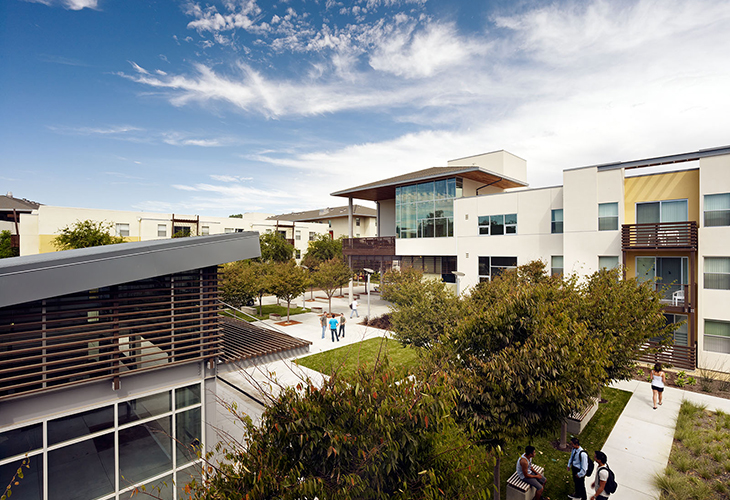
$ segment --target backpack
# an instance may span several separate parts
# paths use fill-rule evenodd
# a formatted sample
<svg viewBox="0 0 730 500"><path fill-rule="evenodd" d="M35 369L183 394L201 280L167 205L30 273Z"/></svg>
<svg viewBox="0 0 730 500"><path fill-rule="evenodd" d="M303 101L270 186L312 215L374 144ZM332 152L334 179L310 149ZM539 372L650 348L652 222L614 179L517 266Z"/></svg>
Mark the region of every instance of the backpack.
<svg viewBox="0 0 730 500"><path fill-rule="evenodd" d="M587 468L586 472L585 477L589 477L593 474L594 468L594 463L590 458L585 450L582 450L581 453L585 453L586 454L587 462Z"/></svg>
<svg viewBox="0 0 730 500"><path fill-rule="evenodd" d="M608 472L608 477L606 483L604 487L604 491L609 494L614 494L618 486L617 482L615 480L615 476L608 466L605 466L598 469L605 468Z"/></svg>
<svg viewBox="0 0 730 500"><path fill-rule="evenodd" d="M350 310L351 309L353 308L353 304L351 302L349 305Z"/></svg>

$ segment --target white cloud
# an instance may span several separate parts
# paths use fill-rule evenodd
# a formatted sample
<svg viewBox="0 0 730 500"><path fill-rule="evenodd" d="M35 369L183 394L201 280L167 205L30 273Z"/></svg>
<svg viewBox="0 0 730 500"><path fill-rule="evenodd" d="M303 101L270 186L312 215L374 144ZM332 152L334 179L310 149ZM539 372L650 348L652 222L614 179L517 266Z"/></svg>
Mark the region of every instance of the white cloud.
<svg viewBox="0 0 730 500"><path fill-rule="evenodd" d="M60 6L69 10L81 10L85 8L94 9L94 10L98 8L98 0L23 0L32 3L40 3L49 6Z"/></svg>
<svg viewBox="0 0 730 500"><path fill-rule="evenodd" d="M242 182L249 181L253 180L253 177L236 176L230 175L210 175L211 179L221 182Z"/></svg>

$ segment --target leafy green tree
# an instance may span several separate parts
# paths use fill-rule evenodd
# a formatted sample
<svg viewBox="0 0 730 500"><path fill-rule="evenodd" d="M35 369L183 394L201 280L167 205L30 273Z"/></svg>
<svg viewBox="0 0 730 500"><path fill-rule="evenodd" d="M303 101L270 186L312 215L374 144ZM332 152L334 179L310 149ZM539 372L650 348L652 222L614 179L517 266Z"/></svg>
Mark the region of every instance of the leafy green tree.
<svg viewBox="0 0 730 500"><path fill-rule="evenodd" d="M291 261L295 247L288 242L277 232L272 232L270 233L265 233L260 235L261 261L266 262L286 262Z"/></svg>
<svg viewBox="0 0 730 500"><path fill-rule="evenodd" d="M413 294L421 285L423 278L423 273L410 267L398 269L391 269L384 274L381 283L381 298L399 306L409 302Z"/></svg>
<svg viewBox="0 0 730 500"><path fill-rule="evenodd" d="M352 272L347 264L343 260L336 258L331 259L320 263L312 277L315 286L320 287L328 297L329 311L331 314L331 300L337 289L342 286L348 283L352 276Z"/></svg>
<svg viewBox="0 0 730 500"><path fill-rule="evenodd" d="M436 378L398 380L381 361L373 372L359 372L355 379L344 379L335 375L318 388L308 383L285 389L265 412L258 427L245 417L245 445L223 450L225 460L216 467L214 475L201 484L193 484L193 498L204 500L246 500L319 498L323 500L481 499L488 498L491 462L485 450L471 444L453 420L448 386Z"/></svg>
<svg viewBox="0 0 730 500"><path fill-rule="evenodd" d="M57 249L62 250L82 248L121 243L125 241L123 237L113 235L114 227L111 222L101 221L86 220L82 221L78 221L61 229L60 234L53 239L52 243Z"/></svg>
<svg viewBox="0 0 730 500"><path fill-rule="evenodd" d="M14 257L19 255L18 249L12 246L11 239L11 232L8 230L4 230L0 232L0 258Z"/></svg>
<svg viewBox="0 0 730 500"><path fill-rule="evenodd" d="M287 321L290 321L290 303L305 291L309 281L309 273L303 268L297 266L292 259L291 261L278 263L272 266L269 276L269 289L275 296L287 302Z"/></svg>
<svg viewBox="0 0 730 500"><path fill-rule="evenodd" d="M245 260L224 264L222 267L222 274L219 288L222 300L236 307L249 304L255 296L257 298L262 286L262 281L267 281L265 275L262 271L263 264Z"/></svg>
<svg viewBox="0 0 730 500"><path fill-rule="evenodd" d="M235 214L229 215L229 218L237 218L241 219L243 218L243 214L241 213L237 214Z"/></svg>
<svg viewBox="0 0 730 500"><path fill-rule="evenodd" d="M317 267L321 263L336 258L344 261L344 257L342 247L342 237L335 239L331 238L329 234L320 234L313 240L309 241L308 245L308 249L303 258L302 263L308 267L313 268Z"/></svg>

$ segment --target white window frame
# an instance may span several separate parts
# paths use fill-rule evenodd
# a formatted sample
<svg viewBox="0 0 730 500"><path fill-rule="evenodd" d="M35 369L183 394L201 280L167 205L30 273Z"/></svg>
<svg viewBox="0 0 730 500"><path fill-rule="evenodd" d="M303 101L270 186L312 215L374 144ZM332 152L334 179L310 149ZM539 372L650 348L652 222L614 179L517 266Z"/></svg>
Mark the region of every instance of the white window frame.
<svg viewBox="0 0 730 500"><path fill-rule="evenodd" d="M162 238L166 238L167 236L167 225L165 224L158 224L157 227L157 236Z"/></svg>
<svg viewBox="0 0 730 500"><path fill-rule="evenodd" d="M730 193L715 193L711 194L705 194L703 200L703 227L727 227L727 224L714 224L708 225L706 221L706 217L707 213L722 212L730 212L730 208L725 208L713 210L707 210L707 201L708 197L714 197L725 196L730 197Z"/></svg>
<svg viewBox="0 0 730 500"><path fill-rule="evenodd" d="M201 235L209 235L210 233L210 226L204 225L202 226L201 227Z"/></svg>
<svg viewBox="0 0 730 500"><path fill-rule="evenodd" d="M709 290L730 290L730 257L704 257L703 284L703 288ZM723 260L728 261L728 271L712 272L707 272L708 264L708 260ZM724 278L724 282L728 283L728 287L708 287L708 277L712 277L716 276L719 278Z"/></svg>
<svg viewBox="0 0 730 500"><path fill-rule="evenodd" d="M130 224L128 223L116 223L116 236L129 237L130 235Z"/></svg>
<svg viewBox="0 0 730 500"><path fill-rule="evenodd" d="M620 229L619 218L619 209L618 202L608 202L604 203L598 203L598 231L612 231ZM608 206L612 205L616 206L616 214L608 216L601 216L600 213L601 206ZM613 220L615 219L616 223L616 227L608 229L601 229L601 220Z"/></svg>
<svg viewBox="0 0 730 500"><path fill-rule="evenodd" d="M706 333L707 327L708 322L713 323L728 325L730 325L730 322L726 321L706 318L704 319L703 332L703 350L706 352L710 352L722 354L730 354L730 337L715 335ZM714 339L719 339L728 345L725 350L711 350L707 348L707 337ZM730 329L730 326L727 327Z"/></svg>

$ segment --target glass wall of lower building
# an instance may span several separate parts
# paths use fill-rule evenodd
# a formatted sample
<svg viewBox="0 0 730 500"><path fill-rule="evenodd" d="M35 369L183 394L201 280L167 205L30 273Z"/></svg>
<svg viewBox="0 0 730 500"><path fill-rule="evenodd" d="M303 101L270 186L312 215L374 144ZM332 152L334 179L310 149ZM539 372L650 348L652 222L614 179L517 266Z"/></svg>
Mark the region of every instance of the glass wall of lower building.
<svg viewBox="0 0 730 500"><path fill-rule="evenodd" d="M184 497L179 493L192 478L200 476L200 453L202 449L203 406L201 383L190 385L101 406L0 432L0 485L11 484L13 498L32 500L53 500L129 498L135 490L145 489L156 497L173 500Z"/></svg>

